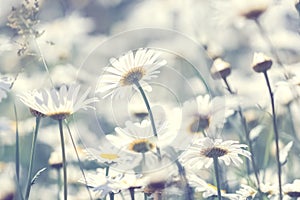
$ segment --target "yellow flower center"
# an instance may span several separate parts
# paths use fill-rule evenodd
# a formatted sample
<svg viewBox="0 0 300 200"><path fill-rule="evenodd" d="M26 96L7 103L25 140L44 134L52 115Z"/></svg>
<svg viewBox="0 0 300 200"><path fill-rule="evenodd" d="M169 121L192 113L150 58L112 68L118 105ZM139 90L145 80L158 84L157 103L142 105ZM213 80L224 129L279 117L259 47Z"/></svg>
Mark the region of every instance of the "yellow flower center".
<svg viewBox="0 0 300 200"><path fill-rule="evenodd" d="M102 153L100 155L101 158L109 160L114 160L120 157L116 154Z"/></svg>
<svg viewBox="0 0 300 200"><path fill-rule="evenodd" d="M145 153L152 150L153 149L155 145L152 143L148 141L150 140L144 139L136 139L138 140L134 140L131 144L130 142L128 149L135 152L140 153Z"/></svg>
<svg viewBox="0 0 300 200"><path fill-rule="evenodd" d="M129 85L130 85L134 84L142 79L142 78L146 73L145 69L142 67L133 67L135 68L131 68L128 72L123 75L120 81L120 84L124 86Z"/></svg>
<svg viewBox="0 0 300 200"><path fill-rule="evenodd" d="M66 118L70 115L71 115L71 112L56 112L58 113L53 113L47 114L48 116L55 120L62 120Z"/></svg>

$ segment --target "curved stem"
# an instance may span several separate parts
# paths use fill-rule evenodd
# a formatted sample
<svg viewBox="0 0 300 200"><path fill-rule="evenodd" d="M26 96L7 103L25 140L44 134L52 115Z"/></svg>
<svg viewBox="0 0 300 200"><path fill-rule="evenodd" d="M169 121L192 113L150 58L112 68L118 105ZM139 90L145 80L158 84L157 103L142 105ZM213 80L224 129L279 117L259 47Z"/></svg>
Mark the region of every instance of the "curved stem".
<svg viewBox="0 0 300 200"><path fill-rule="evenodd" d="M71 133L70 127L69 127L68 123L65 123L70 137L71 139L72 144L75 151L76 156L79 163L79 167L83 176L85 183L85 185L89 195L89 198L92 200L92 196L88 186L87 180L83 169L82 167L82 163L78 154L76 147L75 142Z"/></svg>
<svg viewBox="0 0 300 200"><path fill-rule="evenodd" d="M142 87L138 81L136 81L135 84L139 90L141 94L147 108L148 114L149 112L149 117L150 119L153 132L153 134L157 139L158 137L158 136L156 128L154 119L153 115L149 102L145 93ZM156 144L156 148L158 159L161 160L161 155L159 147Z"/></svg>
<svg viewBox="0 0 300 200"><path fill-rule="evenodd" d="M64 200L67 200L67 175L66 158L65 150L64 139L63 130L62 119L60 119L58 120L59 126L60 135L61 143L62 154L63 170L64 187Z"/></svg>
<svg viewBox="0 0 300 200"><path fill-rule="evenodd" d="M28 200L29 198L31 187L32 183L31 185L32 173L33 165L35 154L36 138L37 140L38 131L40 123L40 117L36 117L36 125L34 133L32 140L31 153L29 167L27 183L25 196L25 200Z"/></svg>
<svg viewBox="0 0 300 200"><path fill-rule="evenodd" d="M251 154L251 162L252 166L255 176L259 193L260 195L261 193L260 189L259 172L259 168L258 170L257 166L255 162L255 159L253 147L252 140L251 140L247 125L246 120L242 112L242 109L239 105L238 110L238 111L241 121L243 127L247 142L248 142L249 150ZM228 83L226 78L223 78L224 81L229 92L233 95L235 94Z"/></svg>
<svg viewBox="0 0 300 200"><path fill-rule="evenodd" d="M277 125L276 115L275 110L275 106L273 94L269 80L267 73L265 70L264 75L267 85L271 101L272 113L273 126L275 138L276 148L276 157L278 172L278 178L279 190L279 194L280 200L282 200L282 194L281 177L281 166L279 154L280 154L279 149L279 135Z"/></svg>
<svg viewBox="0 0 300 200"><path fill-rule="evenodd" d="M215 175L217 184L217 188L218 198L220 200L222 200L220 185L219 175L218 166L218 157L213 156L215 157L213 157L214 167Z"/></svg>

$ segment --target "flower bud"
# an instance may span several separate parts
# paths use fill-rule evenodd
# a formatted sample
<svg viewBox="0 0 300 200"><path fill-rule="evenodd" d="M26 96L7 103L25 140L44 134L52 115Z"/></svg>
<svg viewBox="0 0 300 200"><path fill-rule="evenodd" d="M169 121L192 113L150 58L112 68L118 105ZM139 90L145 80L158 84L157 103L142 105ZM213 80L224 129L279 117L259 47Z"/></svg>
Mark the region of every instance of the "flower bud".
<svg viewBox="0 0 300 200"><path fill-rule="evenodd" d="M271 58L268 57L262 53L254 53L254 55L252 65L253 70L259 73L264 72L265 72L271 68L273 62L272 62Z"/></svg>
<svg viewBox="0 0 300 200"><path fill-rule="evenodd" d="M213 63L212 67L210 71L213 79L218 79L223 78L223 79L230 75L231 72L231 68L229 63L224 61L220 58L217 58Z"/></svg>

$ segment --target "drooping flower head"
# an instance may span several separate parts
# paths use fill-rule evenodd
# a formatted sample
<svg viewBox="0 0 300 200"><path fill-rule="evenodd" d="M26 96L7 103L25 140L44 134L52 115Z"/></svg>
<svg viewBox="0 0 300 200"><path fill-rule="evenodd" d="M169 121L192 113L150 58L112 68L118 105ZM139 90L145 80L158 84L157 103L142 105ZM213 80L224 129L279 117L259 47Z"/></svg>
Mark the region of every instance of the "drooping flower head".
<svg viewBox="0 0 300 200"><path fill-rule="evenodd" d="M205 168L209 168L213 162L213 158L216 157L225 163L225 165L230 165L231 162L238 167L244 161L238 156L242 155L250 159L250 152L244 149L248 146L244 144L240 144L236 141L230 140L223 141L220 139L212 139L208 137L204 137L206 138L201 138L196 141L182 154L180 159L183 165L192 166L198 169L205 167Z"/></svg>
<svg viewBox="0 0 300 200"><path fill-rule="evenodd" d="M136 52L130 51L117 59L111 57L110 62L112 66L107 67L104 74L100 76L99 83L98 87L96 92L106 93L104 97L111 96L112 98L115 96L123 97L127 94L129 94L134 87L136 90L136 84L137 82L142 86L145 91L151 91L151 86L146 82L155 77L161 72L157 69L167 64L166 60L159 59L159 54L157 51L150 49L138 49Z"/></svg>
<svg viewBox="0 0 300 200"><path fill-rule="evenodd" d="M51 89L46 89L36 90L30 91L21 95L18 95L21 101L32 110L39 113L57 120L64 119L69 116L81 109L94 108L90 104L98 100L95 98L91 98L87 99L90 89L88 89L79 97L80 85L75 85L68 86L64 85L57 90L53 88Z"/></svg>

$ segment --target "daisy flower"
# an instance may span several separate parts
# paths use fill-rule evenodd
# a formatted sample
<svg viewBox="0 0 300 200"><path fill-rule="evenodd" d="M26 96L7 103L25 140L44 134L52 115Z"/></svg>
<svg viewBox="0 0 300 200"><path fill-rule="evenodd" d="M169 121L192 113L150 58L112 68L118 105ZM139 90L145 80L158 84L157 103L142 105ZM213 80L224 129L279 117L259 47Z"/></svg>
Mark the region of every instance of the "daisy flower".
<svg viewBox="0 0 300 200"><path fill-rule="evenodd" d="M285 184L283 187L283 191L286 196L285 200L286 199L296 199L300 198L300 179L296 179L292 182L294 183L289 184Z"/></svg>
<svg viewBox="0 0 300 200"><path fill-rule="evenodd" d="M206 138L201 138L197 140L181 155L180 160L183 165L187 166L191 166L197 169L205 168L209 168L213 162L213 158L216 157L221 161L222 161L228 166L231 162L238 167L244 161L238 156L242 155L250 159L250 152L244 149L248 146L244 144L239 144L238 141L229 140L223 141L220 139L212 139L208 137L204 137Z"/></svg>
<svg viewBox="0 0 300 200"><path fill-rule="evenodd" d="M200 192L204 193L201 195L206 199L210 197L215 197L218 195L217 192L217 187L211 184L200 178L200 177L193 173L188 173L187 178L189 183L191 187L194 187L196 192ZM221 195L223 198L235 200L235 199L238 200L239 195L237 194L226 193L226 191L225 190L221 190Z"/></svg>
<svg viewBox="0 0 300 200"><path fill-rule="evenodd" d="M107 176L106 176L104 171L101 169L97 169L97 173L93 174L90 173L86 174L87 186L91 188L95 198L99 198L101 199L108 195L110 193L118 193L120 190L121 189L119 185L117 184L116 183L121 180L123 176L121 173L113 175ZM85 184L85 180L84 179L80 179L79 182Z"/></svg>
<svg viewBox="0 0 300 200"><path fill-rule="evenodd" d="M234 112L233 108L239 104L233 99L230 99L229 101L222 97L216 97L212 99L208 94L205 95L200 95L196 97L196 99L191 100L187 101L183 104L182 111L182 122L180 130L177 139L182 144L179 148L185 148L187 143L189 144L194 137L198 137L204 134L208 136L215 136L218 132L223 126L226 120L226 118L233 114Z"/></svg>
<svg viewBox="0 0 300 200"><path fill-rule="evenodd" d="M80 85L73 84L68 88L65 84L57 90L53 88L49 90L50 89L33 90L21 95L18 95L21 101L27 106L35 113L40 113L44 115L58 120L60 119L64 119L69 116L81 109L94 108L90 104L98 100L95 98L91 98L87 99L88 94L90 90L90 88L85 91L79 98Z"/></svg>
<svg viewBox="0 0 300 200"><path fill-rule="evenodd" d="M153 136L150 121L145 120L140 123L139 122L135 123L128 121L125 128L115 127L116 135L110 134L105 136L114 146L127 153L132 154L138 157L142 161L147 163L157 159L157 148L162 149L167 146L171 143L174 136L174 134L166 130L166 125L159 126L157 130L158 132L158 137ZM143 166L143 170L144 168L147 166Z"/></svg>
<svg viewBox="0 0 300 200"><path fill-rule="evenodd" d="M258 191L249 186L244 184L241 184L241 188L237 191L236 192L239 196L240 194L240 198L238 199L245 200L246 200L250 198L250 199L254 199L255 195L256 197L257 192Z"/></svg>
<svg viewBox="0 0 300 200"><path fill-rule="evenodd" d="M159 59L159 54L157 51L150 49L138 49L136 52L130 51L117 59L113 58L109 59L112 66L105 68L106 73L100 76L99 83L98 87L96 92L107 93L103 98L110 96L113 98L114 96L119 97L123 97L131 92L133 88L137 90L136 84L138 83L147 91L151 91L151 86L146 82L155 77L161 72L157 69L167 64L166 60Z"/></svg>

